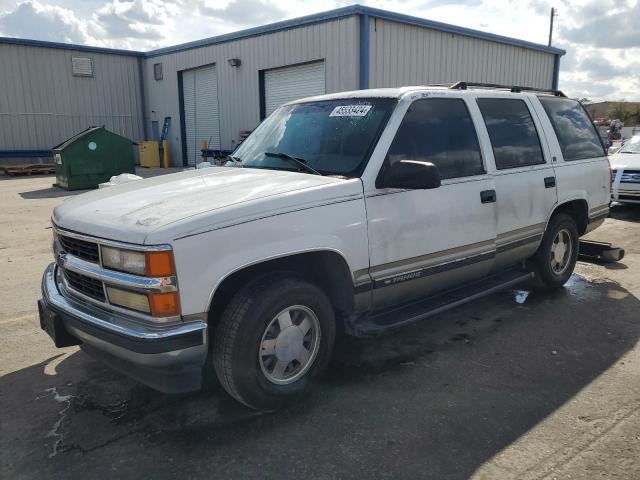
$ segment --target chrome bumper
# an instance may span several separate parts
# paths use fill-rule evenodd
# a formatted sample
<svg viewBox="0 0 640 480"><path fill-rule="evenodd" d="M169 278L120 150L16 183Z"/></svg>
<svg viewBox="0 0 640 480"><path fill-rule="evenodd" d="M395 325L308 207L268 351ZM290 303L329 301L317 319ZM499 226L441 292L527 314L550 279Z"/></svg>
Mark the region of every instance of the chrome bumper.
<svg viewBox="0 0 640 480"><path fill-rule="evenodd" d="M50 264L45 271L42 280L42 294L41 305L59 315L66 331L81 342L81 348L104 361L117 370L159 390L172 393L195 390L200 387L202 370L207 354L207 324L203 321L198 321L169 325L148 325L135 318L129 318L119 313L105 309L95 304L77 299L64 291L59 276L59 268L54 264Z"/></svg>

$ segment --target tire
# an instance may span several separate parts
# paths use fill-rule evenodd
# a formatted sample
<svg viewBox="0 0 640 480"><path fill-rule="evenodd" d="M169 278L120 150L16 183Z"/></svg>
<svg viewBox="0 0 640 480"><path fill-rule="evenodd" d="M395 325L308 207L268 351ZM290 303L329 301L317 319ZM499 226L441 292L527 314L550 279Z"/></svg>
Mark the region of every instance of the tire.
<svg viewBox="0 0 640 480"><path fill-rule="evenodd" d="M545 232L541 243L533 259L535 273L542 285L547 288L557 289L561 287L568 281L574 270L578 254L579 236L575 220L567 214L559 213L552 217ZM563 244L565 246L557 246Z"/></svg>
<svg viewBox="0 0 640 480"><path fill-rule="evenodd" d="M249 283L237 292L225 310L216 329L212 354L215 372L223 388L233 397L250 408L262 411L273 411L297 401L309 391L315 378L325 369L331 357L335 340L336 328L334 311L330 300L322 290L313 284L290 274L270 274Z"/></svg>

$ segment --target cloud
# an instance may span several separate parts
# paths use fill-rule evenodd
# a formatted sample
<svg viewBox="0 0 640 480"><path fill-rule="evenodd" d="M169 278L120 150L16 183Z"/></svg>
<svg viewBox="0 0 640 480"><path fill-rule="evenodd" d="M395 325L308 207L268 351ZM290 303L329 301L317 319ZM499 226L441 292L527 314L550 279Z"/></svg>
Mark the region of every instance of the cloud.
<svg viewBox="0 0 640 480"><path fill-rule="evenodd" d="M561 24L559 30L561 37L573 43L599 48L625 48L640 47L640 5L638 1L629 3L621 2L592 1L583 6L568 9L571 15L577 21L578 25L574 27L574 22L569 23L565 26Z"/></svg>
<svg viewBox="0 0 640 480"><path fill-rule="evenodd" d="M447 6L462 6L475 7L481 5L483 2L483 0L428 0L420 5L421 8L433 8Z"/></svg>
<svg viewBox="0 0 640 480"><path fill-rule="evenodd" d="M169 3L157 0L134 0L130 2L122 2L117 0L108 3L95 14L95 21L110 39L122 39L137 40L142 39L150 43L164 38L166 30L172 19L173 9Z"/></svg>
<svg viewBox="0 0 640 480"><path fill-rule="evenodd" d="M232 0L223 8L218 8L210 7L203 3L199 6L199 10L202 14L222 21L234 23L240 25L258 25L283 19L287 17L287 12L276 5L267 1L257 0Z"/></svg>
<svg viewBox="0 0 640 480"><path fill-rule="evenodd" d="M16 37L84 44L97 42L89 33L86 25L76 17L73 11L53 5L47 5L34 0L18 4L14 10L0 17L0 30L3 35Z"/></svg>
<svg viewBox="0 0 640 480"><path fill-rule="evenodd" d="M600 82L577 80L563 80L560 86L563 91L573 98L583 98L598 99L608 97L613 98L613 94L616 92L616 88L613 84L605 82Z"/></svg>

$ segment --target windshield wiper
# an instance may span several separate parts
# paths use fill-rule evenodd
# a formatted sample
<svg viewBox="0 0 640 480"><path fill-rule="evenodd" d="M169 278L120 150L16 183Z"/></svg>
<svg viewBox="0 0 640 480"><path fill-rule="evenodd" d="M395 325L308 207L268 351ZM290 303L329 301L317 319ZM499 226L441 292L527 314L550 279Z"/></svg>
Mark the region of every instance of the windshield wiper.
<svg viewBox="0 0 640 480"><path fill-rule="evenodd" d="M290 162L295 164L308 172L318 175L322 176L323 174L308 165L304 159L294 157L290 155L283 152L264 152L264 155L272 157L279 158L290 161Z"/></svg>
<svg viewBox="0 0 640 480"><path fill-rule="evenodd" d="M231 155L227 155L227 158L233 161L235 165L240 167L244 167L243 163L242 165L242 160L238 158Z"/></svg>

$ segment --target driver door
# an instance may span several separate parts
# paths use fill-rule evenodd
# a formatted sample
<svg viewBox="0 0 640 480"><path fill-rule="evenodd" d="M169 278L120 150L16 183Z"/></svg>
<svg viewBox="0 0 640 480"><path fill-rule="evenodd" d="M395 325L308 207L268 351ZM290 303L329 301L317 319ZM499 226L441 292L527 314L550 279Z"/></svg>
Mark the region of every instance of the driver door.
<svg viewBox="0 0 640 480"><path fill-rule="evenodd" d="M373 283L373 310L409 301L488 274L491 269L495 253L496 231L496 201L494 179L487 171L470 110L479 115L474 105L468 105L465 98L449 96L421 98L411 103L390 146L374 189L366 193L366 205L368 218L370 273ZM405 190L382 188L384 171L399 160L414 160L431 162L437 166L443 182L439 188L426 190Z"/></svg>

